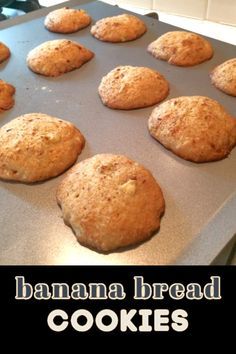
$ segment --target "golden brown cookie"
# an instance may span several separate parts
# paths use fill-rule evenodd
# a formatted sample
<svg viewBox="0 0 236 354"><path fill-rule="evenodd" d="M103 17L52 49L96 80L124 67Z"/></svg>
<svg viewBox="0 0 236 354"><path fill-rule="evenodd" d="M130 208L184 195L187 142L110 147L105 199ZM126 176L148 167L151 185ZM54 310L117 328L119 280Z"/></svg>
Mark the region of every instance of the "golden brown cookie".
<svg viewBox="0 0 236 354"><path fill-rule="evenodd" d="M167 97L169 90L169 85L165 78L158 72L152 69L145 67L119 66L111 71L105 76L102 79L98 89L101 98L104 105L114 109L126 109L124 110L146 107L153 105L161 101Z"/></svg>
<svg viewBox="0 0 236 354"><path fill-rule="evenodd" d="M0 112L7 110L13 107L14 103L14 99L13 96L15 92L15 87L10 84L2 80L0 80Z"/></svg>
<svg viewBox="0 0 236 354"><path fill-rule="evenodd" d="M228 60L216 67L210 74L211 80L214 85L219 89L229 95L236 96L236 58L235 58Z"/></svg>
<svg viewBox="0 0 236 354"><path fill-rule="evenodd" d="M154 109L149 119L148 123L150 134L168 149L184 159L196 162L204 162L218 160L225 158L231 151L236 144L236 120L226 112L224 108L216 101L207 97L197 96L187 96L185 97L173 98L163 103Z"/></svg>
<svg viewBox="0 0 236 354"><path fill-rule="evenodd" d="M0 43L0 63L1 63L10 57L10 51L8 47L4 44L1 41Z"/></svg>
<svg viewBox="0 0 236 354"><path fill-rule="evenodd" d="M199 64L205 61L210 59L213 55L213 49L210 43L205 39L199 35L190 32L180 31L173 31L166 33L153 42L148 46L148 51L156 58L167 61L171 64L179 66L191 66Z"/></svg>
<svg viewBox="0 0 236 354"><path fill-rule="evenodd" d="M27 57L27 64L30 69L36 73L47 76L55 77L78 68L91 59L95 55L91 51L80 44L73 41L63 39L54 40L45 42L30 51Z"/></svg>
<svg viewBox="0 0 236 354"><path fill-rule="evenodd" d="M75 162L83 147L85 142L84 138L78 129L72 123L41 113L33 113L20 116L6 124L0 129L0 178L7 180L12 180L24 182L33 182L45 180L58 175L67 169Z"/></svg>
<svg viewBox="0 0 236 354"><path fill-rule="evenodd" d="M65 8L58 9L51 12L46 16L44 23L45 26L49 31L59 33L72 33L77 31L88 26L91 22L91 18L87 13L85 10L79 9L72 9L68 7L63 7Z"/></svg>
<svg viewBox="0 0 236 354"><path fill-rule="evenodd" d="M147 29L145 23L136 16L125 14L101 19L92 26L91 30L91 34L98 39L102 41L111 42L115 43L116 42L122 42L131 41L136 39L140 37L145 33Z"/></svg>
<svg viewBox="0 0 236 354"><path fill-rule="evenodd" d="M61 183L57 191L57 200L62 209L63 217L66 224L70 225L74 231L79 242L88 247L103 251L112 251L118 248L135 244L149 238L160 227L160 218L164 211L164 201L162 192L159 186L150 172L138 163L122 155L100 154L79 163L72 168Z"/></svg>

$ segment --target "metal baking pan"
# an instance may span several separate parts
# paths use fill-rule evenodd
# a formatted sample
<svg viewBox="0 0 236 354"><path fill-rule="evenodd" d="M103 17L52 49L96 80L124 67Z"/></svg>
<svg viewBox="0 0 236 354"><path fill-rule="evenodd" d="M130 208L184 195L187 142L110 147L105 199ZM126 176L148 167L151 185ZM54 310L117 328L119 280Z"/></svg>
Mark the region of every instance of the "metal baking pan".
<svg viewBox="0 0 236 354"><path fill-rule="evenodd" d="M166 209L159 232L149 240L135 247L104 255L88 249L78 243L71 229L65 225L55 199L55 193L58 183L63 179L63 175L43 183L30 185L0 181L0 264L138 264L147 265L170 264L210 264L223 249L231 242L236 231L236 148L227 159L217 162L197 164L186 161L177 157L163 147L150 136L147 129L147 121L153 107L129 111L112 110L102 105L97 92L97 88L103 75L118 65L129 65L146 66L156 69L165 75L170 84L170 98L185 95L206 95L219 101L231 114L235 116L236 99L221 92L211 85L208 74L213 67L227 59L235 57L236 51L234 46L210 39L215 51L214 57L209 61L191 68L182 68L169 65L165 62L154 59L146 50L148 44L162 34L177 28L141 15L148 27L148 32L136 41L118 44L104 43L92 38L89 27L66 37L78 41L95 52L95 57L81 68L57 78L47 78L33 73L27 68L25 60L27 52L44 41L65 37L48 31L43 27L44 15L54 8L62 7L62 5L33 12L13 20L6 21L1 24L1 40L11 48L12 56L5 64L1 64L1 78L16 86L15 107L0 116L0 126L22 114L32 112L41 112L67 119L77 125L86 137L86 146L78 160L79 161L98 153L106 152L124 154L138 161L151 170L161 186L165 197ZM65 5L85 8L91 15L94 21L103 17L128 12L100 2L83 3L74 1Z"/></svg>

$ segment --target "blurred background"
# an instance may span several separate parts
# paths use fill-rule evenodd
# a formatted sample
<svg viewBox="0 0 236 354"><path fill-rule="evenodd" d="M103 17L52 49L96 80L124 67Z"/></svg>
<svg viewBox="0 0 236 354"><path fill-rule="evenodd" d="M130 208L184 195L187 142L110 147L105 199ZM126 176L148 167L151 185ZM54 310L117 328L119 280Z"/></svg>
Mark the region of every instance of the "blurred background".
<svg viewBox="0 0 236 354"><path fill-rule="evenodd" d="M122 8L144 15L153 12L158 12L159 20L184 29L191 31L235 45L236 45L236 0L99 0L112 5L117 5ZM67 1L63 0L0 0L0 21L3 20L25 14L27 12L34 11L41 7L48 7L62 3L62 6L67 6ZM232 264L236 265L236 235L233 240L226 246L219 259L216 260L215 264ZM235 48L235 58L236 56L236 46ZM78 6L80 2L78 1Z"/></svg>
<svg viewBox="0 0 236 354"><path fill-rule="evenodd" d="M236 45L236 0L166 0L102 0L103 2L114 5L142 14L155 11L159 13L159 19L163 22L169 23L192 31ZM40 4L44 6L52 6L52 5L64 2L64 0L39 0Z"/></svg>
<svg viewBox="0 0 236 354"><path fill-rule="evenodd" d="M116 5L140 14L145 14L149 12L158 12L159 18L161 21L178 26L188 30L192 31L232 44L236 45L236 0L150 0L101 0L104 2L112 5ZM36 9L40 7L49 7L58 4L68 2L64 0L0 0L0 20L4 20L8 17L14 17Z"/></svg>

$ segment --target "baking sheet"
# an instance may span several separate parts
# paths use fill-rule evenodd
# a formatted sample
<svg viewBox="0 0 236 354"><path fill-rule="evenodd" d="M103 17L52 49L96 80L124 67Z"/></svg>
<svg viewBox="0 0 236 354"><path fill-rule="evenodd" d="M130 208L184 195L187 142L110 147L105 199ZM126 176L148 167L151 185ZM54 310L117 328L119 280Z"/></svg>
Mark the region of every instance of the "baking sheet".
<svg viewBox="0 0 236 354"><path fill-rule="evenodd" d="M118 65L128 65L147 66L161 72L171 84L169 98L185 95L206 95L219 101L231 114L235 115L236 98L225 95L211 85L208 74L212 68L225 60L236 56L236 50L234 46L210 39L215 51L214 57L209 61L197 66L189 68L176 67L155 59L146 50L147 45L162 34L177 28L147 17L142 17L148 27L147 34L135 41L120 44L102 43L91 36L88 28L69 35L51 33L43 27L44 14L53 10L48 8L27 15L17 20L16 25L1 30L1 40L11 48L12 58L0 66L0 77L16 86L15 107L0 116L0 126L22 114L33 112L47 113L73 122L86 137L86 146L77 161L105 152L124 154L136 160L150 169L162 188L166 203L166 209L159 232L146 242L140 245L106 255L87 249L79 244L70 228L65 225L55 199L56 187L63 178L63 175L48 181L31 185L0 181L0 264L157 264L209 264L232 238L236 230L236 149L224 160L211 163L196 164L182 160L168 151L150 136L147 129L147 121L153 107L130 111L116 111L103 106L96 91L103 75ZM59 38L66 38L78 41L95 52L95 57L81 68L57 78L48 78L32 73L26 66L25 59L28 51L45 41ZM128 12L100 2L92 2L81 6L74 6L86 9L92 16L93 22L103 17Z"/></svg>

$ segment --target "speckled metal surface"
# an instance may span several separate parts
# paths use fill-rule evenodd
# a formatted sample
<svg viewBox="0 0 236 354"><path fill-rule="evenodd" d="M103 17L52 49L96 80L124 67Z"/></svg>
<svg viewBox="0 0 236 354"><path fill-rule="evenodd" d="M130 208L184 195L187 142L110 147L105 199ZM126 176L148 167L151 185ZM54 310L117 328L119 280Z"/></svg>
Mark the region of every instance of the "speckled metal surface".
<svg viewBox="0 0 236 354"><path fill-rule="evenodd" d="M189 68L176 67L155 59L146 50L147 45L160 35L176 28L147 17L143 17L148 27L147 33L136 41L120 44L102 43L91 36L88 28L65 37L80 42L95 52L94 59L77 70L57 78L47 78L32 73L26 66L25 59L28 51L45 41L66 36L49 32L43 27L44 14L53 8L38 11L23 17L8 28L7 20L1 27L1 40L11 48L12 55L9 61L1 65L1 78L13 84L16 88L16 104L13 108L0 116L0 126L19 115L31 112L42 112L66 119L76 124L86 137L86 146L78 161L82 160L97 153L106 152L125 154L141 163L151 170L163 189L166 202L166 211L162 221L160 231L148 241L135 247L105 255L88 249L80 245L69 227L65 226L55 199L55 193L58 183L63 179L63 175L49 181L33 185L0 181L0 264L171 264L209 264L231 239L236 230L236 149L224 160L212 163L196 164L182 160L174 155L152 139L147 130L147 121L153 107L130 111L119 111L111 110L103 106L97 94L97 88L102 76L116 66L125 64L147 66L158 70L166 76L170 83L170 94L168 98L184 95L205 95L216 99L226 107L231 114L235 115L236 99L226 95L211 86L208 73L214 66L229 58L235 57L235 47L215 40L210 39L216 53L211 61ZM93 2L82 6L92 15L94 21L100 18L125 12L121 9L98 2Z"/></svg>

